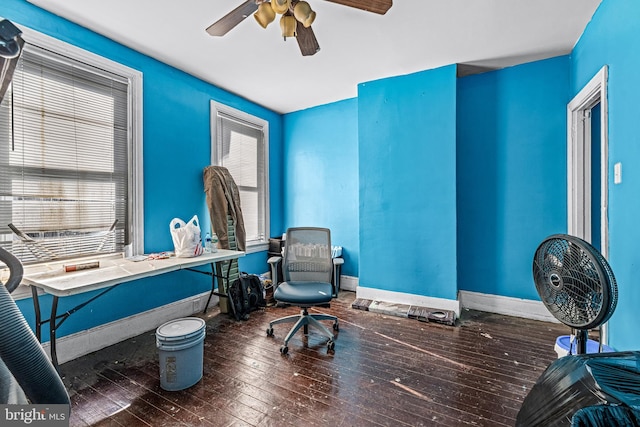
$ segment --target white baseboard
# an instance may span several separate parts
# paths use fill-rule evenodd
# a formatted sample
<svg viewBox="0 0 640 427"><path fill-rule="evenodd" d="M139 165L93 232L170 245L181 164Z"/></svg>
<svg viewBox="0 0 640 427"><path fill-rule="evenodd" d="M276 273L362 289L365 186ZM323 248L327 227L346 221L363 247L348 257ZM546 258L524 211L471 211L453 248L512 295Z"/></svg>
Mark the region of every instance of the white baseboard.
<svg viewBox="0 0 640 427"><path fill-rule="evenodd" d="M62 337L57 339L57 355L59 363L61 364L141 334L155 329L162 324L171 320L191 315L202 311L209 295L209 291L150 310L124 318L86 330ZM46 342L42 345L46 353L50 356L50 342ZM218 297L213 295L209 306L212 307L218 303Z"/></svg>
<svg viewBox="0 0 640 427"><path fill-rule="evenodd" d="M356 292L356 297L359 298L377 301L382 301L390 303L412 305L454 311L458 318L460 314L460 304L458 300L454 300L425 296L398 292L358 286Z"/></svg>
<svg viewBox="0 0 640 427"><path fill-rule="evenodd" d="M341 290L356 291L358 286L358 277L344 275L340 275L340 288Z"/></svg>
<svg viewBox="0 0 640 427"><path fill-rule="evenodd" d="M466 291L459 291L459 299L463 308L495 313L518 317L556 323L560 323L547 309L541 301L531 300Z"/></svg>

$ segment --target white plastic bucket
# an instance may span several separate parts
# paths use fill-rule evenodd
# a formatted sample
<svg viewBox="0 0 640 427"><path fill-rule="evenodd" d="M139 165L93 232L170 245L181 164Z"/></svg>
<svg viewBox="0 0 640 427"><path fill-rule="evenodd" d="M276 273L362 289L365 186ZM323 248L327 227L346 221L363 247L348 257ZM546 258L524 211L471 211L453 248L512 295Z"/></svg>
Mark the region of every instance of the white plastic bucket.
<svg viewBox="0 0 640 427"><path fill-rule="evenodd" d="M156 333L156 343L159 350L159 361L160 383L161 388L168 391L176 391L185 389L194 385L203 377L203 343L206 332L206 325L203 319L192 317L188 317L167 322L157 328Z"/></svg>

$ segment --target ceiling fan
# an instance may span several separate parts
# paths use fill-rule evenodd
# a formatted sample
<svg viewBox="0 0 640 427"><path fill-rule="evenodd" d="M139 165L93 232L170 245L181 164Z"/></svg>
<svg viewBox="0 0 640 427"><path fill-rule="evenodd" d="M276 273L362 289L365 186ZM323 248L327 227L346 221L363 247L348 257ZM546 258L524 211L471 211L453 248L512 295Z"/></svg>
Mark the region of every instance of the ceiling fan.
<svg viewBox="0 0 640 427"><path fill-rule="evenodd" d="M300 0L246 0L242 4L208 27L206 31L212 36L223 36L251 14L253 14L258 23L264 28L275 19L276 14L281 14L280 25L284 39L295 36L303 56L310 56L318 52L320 48L311 26L316 14L311 8L308 2ZM339 4L383 15L392 7L392 0L326 0Z"/></svg>

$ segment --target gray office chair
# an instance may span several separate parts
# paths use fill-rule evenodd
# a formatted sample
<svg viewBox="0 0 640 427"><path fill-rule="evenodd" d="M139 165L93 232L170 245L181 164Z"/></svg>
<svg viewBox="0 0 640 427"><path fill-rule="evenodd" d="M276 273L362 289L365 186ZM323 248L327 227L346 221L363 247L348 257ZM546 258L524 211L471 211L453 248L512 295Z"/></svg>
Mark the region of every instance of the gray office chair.
<svg viewBox="0 0 640 427"><path fill-rule="evenodd" d="M308 326L313 326L328 338L327 346L330 351L334 350L334 335L329 329L318 321L323 320L333 320L333 331L339 331L338 318L334 316L325 314L309 314L307 309L312 306L325 305L331 301L333 292L331 281L333 266L331 254L331 245L330 230L325 228L291 228L287 229L282 268L284 281L278 285L274 292L274 298L277 302L299 306L303 309L299 315L288 316L270 322L267 332L267 336L273 336L273 325L283 323L296 322L287 335L280 350L283 355L288 354L288 342L300 328L304 327L304 334L308 335Z"/></svg>

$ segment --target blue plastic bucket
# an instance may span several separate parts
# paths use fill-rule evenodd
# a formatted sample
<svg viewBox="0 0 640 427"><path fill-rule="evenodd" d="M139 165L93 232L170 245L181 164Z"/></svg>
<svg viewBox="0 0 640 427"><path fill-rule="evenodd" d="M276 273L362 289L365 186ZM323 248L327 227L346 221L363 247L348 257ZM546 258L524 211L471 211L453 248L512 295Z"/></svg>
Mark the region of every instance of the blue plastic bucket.
<svg viewBox="0 0 640 427"><path fill-rule="evenodd" d="M160 387L168 391L176 391L185 389L194 385L203 377L203 343L206 332L206 325L203 319L192 317L188 317L167 322L158 327L156 331L156 342L159 354Z"/></svg>
<svg viewBox="0 0 640 427"><path fill-rule="evenodd" d="M576 354L576 345L575 338L569 335L564 335L558 337L556 341L555 350L559 358L571 354ZM599 342L589 339L587 342L587 347L586 351L588 354L595 353L599 353ZM615 350L609 346L603 345L602 352L614 352Z"/></svg>

